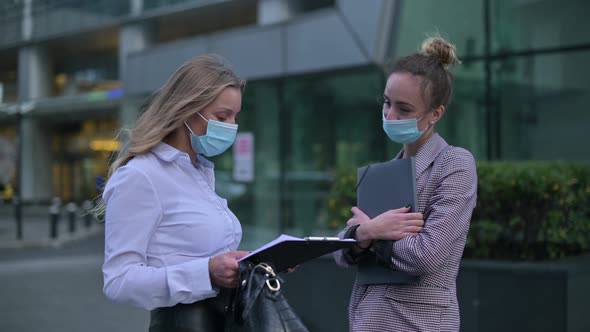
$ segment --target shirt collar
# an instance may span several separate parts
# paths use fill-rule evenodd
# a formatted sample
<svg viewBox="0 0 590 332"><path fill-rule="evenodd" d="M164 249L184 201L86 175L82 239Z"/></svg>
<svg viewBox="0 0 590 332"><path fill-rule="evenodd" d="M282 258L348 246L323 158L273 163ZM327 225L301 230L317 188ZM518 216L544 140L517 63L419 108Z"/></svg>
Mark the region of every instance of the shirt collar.
<svg viewBox="0 0 590 332"><path fill-rule="evenodd" d="M153 154L161 160L168 162L172 162L179 158L179 157L184 155L188 160L191 157L186 153L179 150L170 145L163 142L161 142L154 146L151 150ZM214 163L208 160L199 154L197 154L197 163L201 165L206 168L214 168Z"/></svg>
<svg viewBox="0 0 590 332"><path fill-rule="evenodd" d="M206 168L209 168L213 169L214 167L214 163L210 161L201 155L199 154L197 154L197 163L201 165Z"/></svg>
<svg viewBox="0 0 590 332"><path fill-rule="evenodd" d="M419 147L418 151L415 157L416 163L416 175L417 177L425 171L433 162L436 157L448 144L439 134L435 132L428 139L423 145ZM396 157L398 159L403 156L403 148Z"/></svg>
<svg viewBox="0 0 590 332"><path fill-rule="evenodd" d="M175 160L182 155L186 155L188 158L188 154L185 153L163 142L161 142L154 146L151 150L154 155L160 159L167 162L171 162Z"/></svg>

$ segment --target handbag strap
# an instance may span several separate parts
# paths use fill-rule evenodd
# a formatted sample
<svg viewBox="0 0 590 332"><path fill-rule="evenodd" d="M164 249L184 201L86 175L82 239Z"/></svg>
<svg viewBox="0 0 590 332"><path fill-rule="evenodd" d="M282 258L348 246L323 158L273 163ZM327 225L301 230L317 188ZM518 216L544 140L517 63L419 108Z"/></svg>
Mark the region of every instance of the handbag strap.
<svg viewBox="0 0 590 332"><path fill-rule="evenodd" d="M281 286L280 280L278 279L276 274L273 269L269 264L264 263L260 263L254 267L254 269L259 268L260 268L266 271L266 279L265 283L268 288L272 291L275 292L280 290Z"/></svg>
<svg viewBox="0 0 590 332"><path fill-rule="evenodd" d="M281 287L281 279L275 272L271 265L264 263L260 263L255 265L250 262L239 262L240 274L240 283L234 303L234 310L240 317L240 321L244 319L248 315L254 304L256 299L261 293L266 286L272 294L278 293Z"/></svg>

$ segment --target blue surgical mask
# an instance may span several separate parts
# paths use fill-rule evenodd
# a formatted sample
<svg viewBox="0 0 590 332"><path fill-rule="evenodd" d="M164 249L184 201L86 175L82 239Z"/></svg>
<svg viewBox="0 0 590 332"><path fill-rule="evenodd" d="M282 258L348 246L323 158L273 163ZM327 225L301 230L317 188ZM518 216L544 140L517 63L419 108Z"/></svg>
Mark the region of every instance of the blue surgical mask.
<svg viewBox="0 0 590 332"><path fill-rule="evenodd" d="M197 113L201 118L207 122L207 130L205 135L201 136L196 135L191 129L186 122L184 123L190 132L191 148L196 152L208 157L216 156L226 151L234 142L236 137L238 126L237 124L231 124L213 120L208 120L199 113Z"/></svg>
<svg viewBox="0 0 590 332"><path fill-rule="evenodd" d="M423 130L419 132L417 124L419 119L413 118L414 119L392 120L387 120L384 113L382 113L383 117L383 128L388 137L393 141L402 144L410 144L416 142L426 131L430 125Z"/></svg>

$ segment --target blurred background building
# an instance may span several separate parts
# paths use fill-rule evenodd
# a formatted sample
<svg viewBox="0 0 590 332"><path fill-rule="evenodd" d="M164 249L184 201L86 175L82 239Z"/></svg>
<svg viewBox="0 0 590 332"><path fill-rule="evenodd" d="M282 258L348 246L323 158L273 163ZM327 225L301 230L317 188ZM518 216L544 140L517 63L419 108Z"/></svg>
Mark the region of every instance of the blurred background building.
<svg viewBox="0 0 590 332"><path fill-rule="evenodd" d="M382 67L390 59L416 51L427 33L439 33L456 44L462 64L455 69L456 85L454 99L438 129L449 143L467 148L480 160L590 160L590 142L584 135L590 121L590 113L585 109L590 102L590 23L585 16L590 10L590 2L583 0L457 0L453 1L351 0L0 0L0 188L7 203L17 196L23 204L47 204L55 195L65 202L96 198L104 182L110 159L122 146L115 136L121 127L131 127L152 95L183 62L202 53L218 53L227 58L248 82L239 121L241 135L234 151L215 158L218 192L227 199L244 226L245 238L263 243L283 231L296 235L326 234L327 193L335 170L391 158L400 147L390 143L381 128L381 98L385 80Z"/></svg>

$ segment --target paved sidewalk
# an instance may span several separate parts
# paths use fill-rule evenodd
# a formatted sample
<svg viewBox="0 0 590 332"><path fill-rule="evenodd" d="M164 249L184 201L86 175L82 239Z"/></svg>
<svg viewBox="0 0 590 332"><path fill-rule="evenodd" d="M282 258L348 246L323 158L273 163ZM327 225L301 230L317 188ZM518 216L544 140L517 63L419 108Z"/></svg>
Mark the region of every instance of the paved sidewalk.
<svg viewBox="0 0 590 332"><path fill-rule="evenodd" d="M49 208L48 206L24 206L22 209L22 224L23 236L21 240L17 239L17 229L13 206L4 205L0 207L0 249L14 249L36 247L58 247L66 243L84 238L104 232L104 224L91 219L89 228L86 225L86 217L79 212L75 214L75 230L70 233L68 215L64 208L61 209L57 224L57 237L53 239L51 235Z"/></svg>

